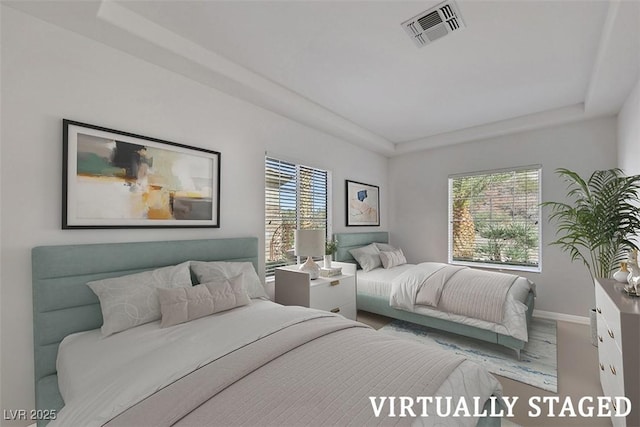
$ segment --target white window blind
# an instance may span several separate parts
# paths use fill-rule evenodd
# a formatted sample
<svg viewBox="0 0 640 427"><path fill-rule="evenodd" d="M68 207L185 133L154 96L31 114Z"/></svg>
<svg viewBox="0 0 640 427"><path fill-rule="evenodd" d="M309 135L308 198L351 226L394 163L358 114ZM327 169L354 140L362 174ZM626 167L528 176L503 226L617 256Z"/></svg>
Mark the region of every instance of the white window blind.
<svg viewBox="0 0 640 427"><path fill-rule="evenodd" d="M541 185L541 166L531 166L516 169L500 170L460 175L449 176L449 263L530 271L540 271L541 267L540 189Z"/></svg>
<svg viewBox="0 0 640 427"><path fill-rule="evenodd" d="M276 267L293 264L298 262L293 252L294 240L294 233L296 229L324 229L328 236L330 232L330 226L328 218L329 204L328 189L329 171L292 163L267 156L265 160L265 269L266 277L273 276Z"/></svg>

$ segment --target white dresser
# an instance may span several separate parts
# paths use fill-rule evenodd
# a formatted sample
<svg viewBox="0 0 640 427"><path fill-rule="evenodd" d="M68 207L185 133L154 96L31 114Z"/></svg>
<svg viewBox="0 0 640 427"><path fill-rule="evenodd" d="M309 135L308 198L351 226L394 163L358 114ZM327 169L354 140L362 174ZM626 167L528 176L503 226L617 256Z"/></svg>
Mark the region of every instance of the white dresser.
<svg viewBox="0 0 640 427"><path fill-rule="evenodd" d="M280 267L275 270L275 302L285 305L298 305L337 313L349 319L356 320L356 279L355 264L333 262L333 266L342 266L342 275L330 277L321 277L310 281L308 273L300 272L297 265Z"/></svg>
<svg viewBox="0 0 640 427"><path fill-rule="evenodd" d="M612 417L613 426L640 426L640 298L633 298L626 295L622 292L622 284L610 279L597 279L595 288L597 319L599 364L601 385L605 396L625 396L631 400L632 408L631 412L626 418Z"/></svg>

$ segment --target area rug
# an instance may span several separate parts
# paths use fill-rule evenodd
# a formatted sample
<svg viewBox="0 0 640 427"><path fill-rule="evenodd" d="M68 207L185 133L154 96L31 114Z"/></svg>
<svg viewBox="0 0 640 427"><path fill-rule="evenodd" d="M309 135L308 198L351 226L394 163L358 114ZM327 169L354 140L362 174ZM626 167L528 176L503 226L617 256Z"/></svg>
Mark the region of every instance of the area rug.
<svg viewBox="0 0 640 427"><path fill-rule="evenodd" d="M431 329L426 327L403 321L395 320L381 328L380 332L420 342L429 345L436 345L442 348L462 355L486 367L490 372L552 392L557 392L556 322L548 320L534 318L529 331L529 341L521 352L520 361L516 360L515 351L495 344Z"/></svg>

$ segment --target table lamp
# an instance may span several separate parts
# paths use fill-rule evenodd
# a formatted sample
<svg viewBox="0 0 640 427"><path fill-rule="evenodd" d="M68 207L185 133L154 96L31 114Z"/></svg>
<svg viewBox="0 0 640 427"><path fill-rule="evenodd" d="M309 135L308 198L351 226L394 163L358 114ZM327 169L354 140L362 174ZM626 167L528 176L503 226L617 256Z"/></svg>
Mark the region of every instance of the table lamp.
<svg viewBox="0 0 640 427"><path fill-rule="evenodd" d="M320 268L312 259L312 257L318 257L324 255L325 239L325 231L321 229L314 229L312 230L307 229L303 230L295 230L295 240L294 251L296 256L307 257L306 262L299 267L299 270L308 273L311 280L319 278Z"/></svg>

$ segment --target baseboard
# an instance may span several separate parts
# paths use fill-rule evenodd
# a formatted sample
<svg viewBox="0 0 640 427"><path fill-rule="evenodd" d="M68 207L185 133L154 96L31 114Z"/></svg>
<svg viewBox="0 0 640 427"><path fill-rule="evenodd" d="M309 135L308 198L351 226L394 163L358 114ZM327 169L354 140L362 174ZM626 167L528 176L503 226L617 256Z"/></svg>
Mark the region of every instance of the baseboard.
<svg viewBox="0 0 640 427"><path fill-rule="evenodd" d="M561 313L539 310L534 308L533 317L544 319L557 320L563 321L580 324L589 325L590 321L589 317L578 316Z"/></svg>

